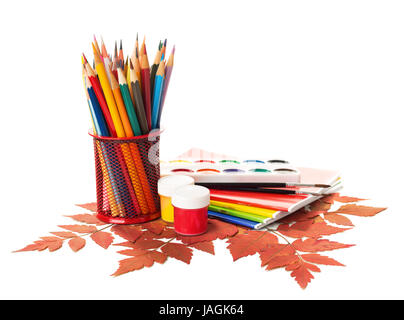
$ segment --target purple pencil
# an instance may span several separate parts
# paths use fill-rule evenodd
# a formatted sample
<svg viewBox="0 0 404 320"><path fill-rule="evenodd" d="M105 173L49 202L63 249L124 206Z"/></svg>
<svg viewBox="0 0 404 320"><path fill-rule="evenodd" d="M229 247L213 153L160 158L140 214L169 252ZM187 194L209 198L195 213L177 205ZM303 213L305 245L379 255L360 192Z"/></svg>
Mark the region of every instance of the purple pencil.
<svg viewBox="0 0 404 320"><path fill-rule="evenodd" d="M165 69L165 76L163 89L161 101L159 109L159 112L157 124L157 128L161 127L160 126L160 123L161 115L165 100L167 92L168 87L170 80L173 67L174 60L175 46L174 46L171 53L167 63L167 65Z"/></svg>

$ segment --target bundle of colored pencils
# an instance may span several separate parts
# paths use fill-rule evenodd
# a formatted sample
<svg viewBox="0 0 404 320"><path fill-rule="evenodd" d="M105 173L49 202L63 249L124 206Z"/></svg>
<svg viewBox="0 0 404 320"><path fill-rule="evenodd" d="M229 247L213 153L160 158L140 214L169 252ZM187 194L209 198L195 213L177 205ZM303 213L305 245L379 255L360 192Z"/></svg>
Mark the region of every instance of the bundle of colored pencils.
<svg viewBox="0 0 404 320"><path fill-rule="evenodd" d="M92 45L94 56L94 62L92 67L83 53L82 60L82 68L84 85L93 125L94 134L99 137L129 138L137 136L147 135L152 129L159 129L161 116L173 66L175 47L166 63L166 41L160 42L153 65L149 66L145 42L144 39L140 49L137 37L133 55L125 60L121 41L119 51L115 42L114 56L108 54L103 39L100 47L95 36ZM102 199L106 199L108 209L113 217L126 217L141 214L155 214L158 210L158 202L153 191L155 186L151 186L145 168L148 164L142 163L142 156L137 144L125 142L109 146L96 141L96 151L104 182L102 187L107 195L101 195Z"/></svg>
<svg viewBox="0 0 404 320"><path fill-rule="evenodd" d="M173 68L175 48L174 46L167 62L166 59L166 49L167 41L160 42L154 61L150 68L146 47L145 39L139 49L138 37L136 37L135 47L131 56L125 60L121 40L119 51L115 41L114 55L108 55L103 39L100 47L95 36L92 44L94 55L93 69L83 53L82 59L83 73L86 94L91 107L93 124L97 135L108 137L128 137L148 134L151 130L160 128L161 116Z"/></svg>

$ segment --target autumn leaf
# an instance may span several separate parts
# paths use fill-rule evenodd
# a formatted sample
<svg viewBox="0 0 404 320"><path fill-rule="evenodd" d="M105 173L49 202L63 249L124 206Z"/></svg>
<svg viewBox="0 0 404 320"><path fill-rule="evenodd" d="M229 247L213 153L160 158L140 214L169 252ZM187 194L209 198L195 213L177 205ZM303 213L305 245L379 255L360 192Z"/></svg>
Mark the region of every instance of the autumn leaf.
<svg viewBox="0 0 404 320"><path fill-rule="evenodd" d="M144 249L144 250L148 249L152 249L161 247L165 242L159 240L151 239L139 239L135 242L129 242L131 241L121 243L113 244L116 246L122 246L129 247L135 249Z"/></svg>
<svg viewBox="0 0 404 320"><path fill-rule="evenodd" d="M63 239L56 237L41 237L41 240L34 241L34 243L27 246L22 249L13 252L35 251L42 251L46 249L47 249L51 252L55 251L61 248L63 244Z"/></svg>
<svg viewBox="0 0 404 320"><path fill-rule="evenodd" d="M176 238L177 235L174 229L168 228L167 227L159 234L157 234L150 231L149 230L143 231L142 236L143 239L169 239Z"/></svg>
<svg viewBox="0 0 404 320"><path fill-rule="evenodd" d="M79 233L92 233L97 231L97 229L95 226L87 225L59 225L59 227L60 227L67 230Z"/></svg>
<svg viewBox="0 0 404 320"><path fill-rule="evenodd" d="M356 202L365 200L367 199L355 198L357 197L342 196L341 197L339 193L333 193L322 198L321 201L324 202L328 203L333 204L334 202L335 201L343 203Z"/></svg>
<svg viewBox="0 0 404 320"><path fill-rule="evenodd" d="M111 233L102 231L97 231L99 232L96 232L91 235L91 239L100 246L105 249L107 249L112 243L114 239L114 238Z"/></svg>
<svg viewBox="0 0 404 320"><path fill-rule="evenodd" d="M310 220L320 215L324 211L307 211L303 209L300 209L294 213L287 216L279 221L281 223L286 223L288 224L293 222Z"/></svg>
<svg viewBox="0 0 404 320"><path fill-rule="evenodd" d="M72 238L78 236L74 233L70 232L61 231L59 232L50 232L50 233L62 238Z"/></svg>
<svg viewBox="0 0 404 320"><path fill-rule="evenodd" d="M157 235L160 235L163 231L165 229L166 225L163 220L156 220L154 221L153 221L142 224L142 228L144 228Z"/></svg>
<svg viewBox="0 0 404 320"><path fill-rule="evenodd" d="M218 239L224 239L233 236L238 232L238 228L234 225L230 224L214 219L208 219L208 228L207 232L201 235L197 236L185 236L177 235L177 239L186 244L193 244L198 242L207 241L212 241Z"/></svg>
<svg viewBox="0 0 404 320"><path fill-rule="evenodd" d="M301 262L301 263L293 265L293 271L291 272L291 276L295 279L302 289L305 289L314 277L310 271L309 270L309 269L313 271L313 268L316 267L316 266L306 263ZM320 271L317 266L317 270L316 273ZM291 268L289 266L289 272Z"/></svg>
<svg viewBox="0 0 404 320"><path fill-rule="evenodd" d="M111 276L118 276L132 271L139 270L145 267L150 267L156 262L161 264L165 262L167 258L166 254L156 251L138 250L134 250L133 257L129 258L119 261L119 268Z"/></svg>
<svg viewBox="0 0 404 320"><path fill-rule="evenodd" d="M339 249L343 248L347 248L353 246L353 245L348 244L344 244L328 240L329 239L317 239L309 238L304 240L300 239L295 240L292 244L292 245L296 250L306 252L312 252L327 251Z"/></svg>
<svg viewBox="0 0 404 320"><path fill-rule="evenodd" d="M357 216L368 217L373 216L385 210L387 208L381 208L365 206L362 206L354 204L348 204L342 206L334 212L329 212L332 213L337 213L353 215Z"/></svg>
<svg viewBox="0 0 404 320"><path fill-rule="evenodd" d="M87 241L83 238L79 237L76 237L69 240L68 244L73 251L76 252L80 250L85 246L86 242Z"/></svg>
<svg viewBox="0 0 404 320"><path fill-rule="evenodd" d="M162 252L168 256L189 264L192 258L193 252L192 254L192 249L191 249L185 245L180 243L166 243L161 249Z"/></svg>
<svg viewBox="0 0 404 320"><path fill-rule="evenodd" d="M286 236L294 238L300 238L304 237L315 238L326 235L329 235L349 230L349 228L340 228L328 225L324 222L313 223L312 221L303 221L301 222L297 222L291 225L283 224L279 225L277 229L279 232Z"/></svg>
<svg viewBox="0 0 404 320"><path fill-rule="evenodd" d="M281 244L278 243L274 244L270 244L266 249L261 251L259 254L261 261L261 266L264 266L268 264L275 256L279 256L283 255L287 256L296 254L295 253L295 251L290 245L286 244Z"/></svg>
<svg viewBox="0 0 404 320"><path fill-rule="evenodd" d="M306 261L318 264L329 265L340 266L344 266L344 265L333 259L326 256L319 255L319 254L314 253L312 254L304 254L300 256Z"/></svg>
<svg viewBox="0 0 404 320"><path fill-rule="evenodd" d="M134 242L139 238L142 234L141 230L138 229L140 228L136 226L126 225L115 225L111 228L111 232L112 232L117 235L126 240Z"/></svg>
<svg viewBox="0 0 404 320"><path fill-rule="evenodd" d="M342 215L337 214L333 213L326 213L323 218L330 222L338 225L349 226L354 226L350 219Z"/></svg>
<svg viewBox="0 0 404 320"><path fill-rule="evenodd" d="M213 242L211 241L202 241L204 242L200 242L189 245L189 246L201 251L203 251L209 253L213 255L215 254Z"/></svg>
<svg viewBox="0 0 404 320"><path fill-rule="evenodd" d="M298 261L299 259L298 255L294 254L288 255L276 254L265 264L266 268L267 271L274 269L287 266Z"/></svg>
<svg viewBox="0 0 404 320"><path fill-rule="evenodd" d="M308 211L317 211L326 212L330 209L332 204L331 203L323 202L322 199L320 199L314 202L309 205L310 210Z"/></svg>
<svg viewBox="0 0 404 320"><path fill-rule="evenodd" d="M63 244L63 239L62 239L58 237L41 237L41 240L38 240L34 242L34 244L29 245L22 249L21 249L14 252L33 251L42 251L46 249L47 249L51 252L55 251L61 248Z"/></svg>
<svg viewBox="0 0 404 320"><path fill-rule="evenodd" d="M105 225L105 223L99 220L95 215L89 214L77 214L75 215L68 215L65 217L69 217L75 220L76 221L88 224L103 225Z"/></svg>
<svg viewBox="0 0 404 320"><path fill-rule="evenodd" d="M97 210L97 204L96 202L92 202L92 203L81 204L77 204L75 205L90 211L92 212L96 212Z"/></svg>
<svg viewBox="0 0 404 320"><path fill-rule="evenodd" d="M240 258L250 255L252 255L265 249L271 244L278 243L278 238L274 235L269 232L261 231L251 231L246 234L237 235L229 239L226 243L229 243L228 248L232 256L234 262Z"/></svg>

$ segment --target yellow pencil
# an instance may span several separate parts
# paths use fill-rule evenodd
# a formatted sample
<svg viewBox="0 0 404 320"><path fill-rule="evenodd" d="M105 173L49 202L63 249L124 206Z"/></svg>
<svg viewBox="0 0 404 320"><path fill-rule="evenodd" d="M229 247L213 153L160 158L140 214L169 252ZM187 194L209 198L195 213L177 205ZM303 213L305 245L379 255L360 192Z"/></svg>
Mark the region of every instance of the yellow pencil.
<svg viewBox="0 0 404 320"><path fill-rule="evenodd" d="M117 133L117 136L121 138L125 137L125 132L115 100L113 94L109 81L107 74L105 70L104 65L100 58L93 43L93 46L95 66L99 79L102 88L112 119L114 125Z"/></svg>

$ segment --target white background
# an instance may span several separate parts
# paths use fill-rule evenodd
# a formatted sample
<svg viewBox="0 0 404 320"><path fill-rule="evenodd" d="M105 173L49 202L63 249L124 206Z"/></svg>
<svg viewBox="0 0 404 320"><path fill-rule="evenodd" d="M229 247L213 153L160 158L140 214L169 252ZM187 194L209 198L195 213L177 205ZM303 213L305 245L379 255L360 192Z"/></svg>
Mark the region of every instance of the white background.
<svg viewBox="0 0 404 320"><path fill-rule="evenodd" d="M1 233L0 299L52 298L57 299L310 299L403 298L402 251L403 210L401 196L403 166L404 4L398 1L116 1L13 1L3 5L0 14L1 46L1 108L0 125L2 145L0 161ZM62 216L85 212L73 204L95 201L95 190L92 142L87 132L90 127L90 117L82 85L80 58L82 52L92 57L91 43L93 34L102 35L110 51L114 40L122 39L126 55L132 52L137 31L141 40L146 35L149 60L153 59L159 40L168 37L168 51L176 44L176 61L163 115L163 125L167 128L161 143L161 158L168 159L194 146L242 157L283 157L298 165L341 170L345 186L343 194L371 199L363 204L390 208L373 218L353 218L355 229L331 238L357 246L328 253L347 267L325 267L303 291L284 269L268 272L261 269L258 255L233 263L224 241L216 241L216 257L196 251L190 266L173 259L163 264L114 278L109 275L115 271L122 256L111 250L106 251L89 241L86 248L74 254L66 245L57 252L10 253L59 228L55 226L74 222Z"/></svg>

